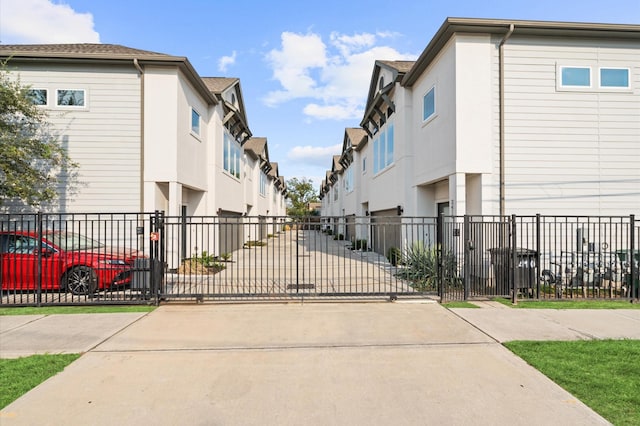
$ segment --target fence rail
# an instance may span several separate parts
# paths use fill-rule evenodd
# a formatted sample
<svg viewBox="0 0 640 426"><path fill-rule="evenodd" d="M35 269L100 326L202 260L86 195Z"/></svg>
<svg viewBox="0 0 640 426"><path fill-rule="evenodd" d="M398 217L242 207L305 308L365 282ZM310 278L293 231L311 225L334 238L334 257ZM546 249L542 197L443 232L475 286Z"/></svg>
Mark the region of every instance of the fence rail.
<svg viewBox="0 0 640 426"><path fill-rule="evenodd" d="M436 297L444 301L496 296L539 299L582 298L638 299L638 254L640 222L633 217L493 216L434 217L372 216L311 217L296 219L285 217L170 217L155 213L84 214L0 214L0 305L38 306L60 304L158 303L162 300L273 300L297 298Z"/></svg>

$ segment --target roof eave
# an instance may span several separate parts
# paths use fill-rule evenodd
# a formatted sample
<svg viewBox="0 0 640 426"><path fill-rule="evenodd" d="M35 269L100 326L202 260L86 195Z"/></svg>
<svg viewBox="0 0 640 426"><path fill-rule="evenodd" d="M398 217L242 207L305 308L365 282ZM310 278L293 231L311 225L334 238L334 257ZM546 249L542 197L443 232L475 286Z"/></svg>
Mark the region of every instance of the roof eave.
<svg viewBox="0 0 640 426"><path fill-rule="evenodd" d="M593 38L610 38L635 40L640 39L640 25L584 23L574 22L544 21L491 19L462 18L447 18L422 53L411 70L406 73L400 82L402 86L412 86L449 40L454 33L472 33L507 34L512 23L515 27L515 34L524 35Z"/></svg>

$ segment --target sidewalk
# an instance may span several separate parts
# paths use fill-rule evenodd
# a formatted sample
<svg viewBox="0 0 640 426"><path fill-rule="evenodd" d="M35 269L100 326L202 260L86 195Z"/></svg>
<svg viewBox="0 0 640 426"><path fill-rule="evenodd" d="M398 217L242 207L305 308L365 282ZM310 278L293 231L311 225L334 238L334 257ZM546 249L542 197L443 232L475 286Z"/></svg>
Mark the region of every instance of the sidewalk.
<svg viewBox="0 0 640 426"><path fill-rule="evenodd" d="M148 314L131 314L109 323L103 316L57 315L24 319L0 317L0 357L26 352L29 343L39 351L89 351L60 373L5 408L0 414L2 426L34 424L96 425L129 424L185 425L198 424L322 425L349 424L492 424L608 424L604 419L497 343L539 326L552 338L619 337L618 326L625 321L630 338L637 338L640 311L578 311L572 314L495 309L446 309L436 303L365 303L165 305ZM605 336L605 327L593 328L599 322L611 323L616 336ZM531 329L516 325L525 320ZM49 333L54 333L55 339L42 339ZM507 323L514 327L504 329L497 326ZM65 339L65 329L72 335Z"/></svg>

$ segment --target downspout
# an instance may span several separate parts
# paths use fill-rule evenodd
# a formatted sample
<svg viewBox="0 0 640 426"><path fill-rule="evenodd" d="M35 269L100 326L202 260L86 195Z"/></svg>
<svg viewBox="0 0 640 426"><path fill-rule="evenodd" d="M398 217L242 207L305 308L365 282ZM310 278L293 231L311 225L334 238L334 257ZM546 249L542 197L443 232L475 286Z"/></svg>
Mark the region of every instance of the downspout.
<svg viewBox="0 0 640 426"><path fill-rule="evenodd" d="M515 27L513 23L509 25L509 29L499 44L499 208L501 217L505 215L505 117L504 106L505 102L504 83L504 45L514 31Z"/></svg>
<svg viewBox="0 0 640 426"><path fill-rule="evenodd" d="M138 62L138 58L133 58L133 66L138 70L141 81L140 82L140 162L139 201L140 199L139 211L144 212L144 178L145 172L144 161L145 155L144 136L145 122L144 124L145 114L145 105L144 100L145 96L144 83L144 71Z"/></svg>

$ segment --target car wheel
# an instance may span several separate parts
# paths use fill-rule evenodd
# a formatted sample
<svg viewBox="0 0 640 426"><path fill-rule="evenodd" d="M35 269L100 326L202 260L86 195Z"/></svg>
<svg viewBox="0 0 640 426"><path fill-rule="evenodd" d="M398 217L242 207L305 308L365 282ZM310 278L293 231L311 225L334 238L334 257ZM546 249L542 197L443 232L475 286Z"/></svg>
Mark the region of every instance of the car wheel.
<svg viewBox="0 0 640 426"><path fill-rule="evenodd" d="M72 268L63 276L62 281L63 279L62 285L65 289L75 295L89 295L95 293L97 289L97 276L94 270L86 266L77 266Z"/></svg>

